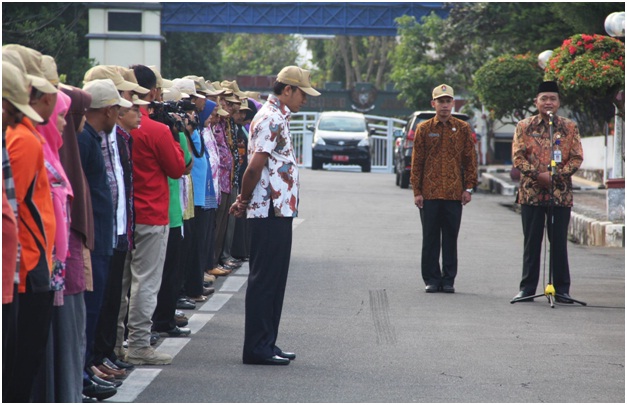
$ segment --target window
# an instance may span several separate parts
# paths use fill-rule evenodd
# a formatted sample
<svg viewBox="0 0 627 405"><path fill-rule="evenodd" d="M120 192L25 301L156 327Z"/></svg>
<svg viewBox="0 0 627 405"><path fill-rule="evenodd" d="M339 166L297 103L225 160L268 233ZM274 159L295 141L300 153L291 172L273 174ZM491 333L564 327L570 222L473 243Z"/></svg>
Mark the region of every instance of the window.
<svg viewBox="0 0 627 405"><path fill-rule="evenodd" d="M114 31L131 32L142 32L142 12L117 12L109 11L108 14L108 31L110 32Z"/></svg>

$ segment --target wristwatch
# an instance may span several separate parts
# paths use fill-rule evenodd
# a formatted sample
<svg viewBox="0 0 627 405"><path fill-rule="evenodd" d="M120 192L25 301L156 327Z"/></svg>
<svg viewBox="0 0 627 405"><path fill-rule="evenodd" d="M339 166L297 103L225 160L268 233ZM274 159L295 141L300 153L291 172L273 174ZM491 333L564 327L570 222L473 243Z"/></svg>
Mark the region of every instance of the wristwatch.
<svg viewBox="0 0 627 405"><path fill-rule="evenodd" d="M473 193L473 189L472 188L470 189L466 189L465 191L471 194Z"/></svg>

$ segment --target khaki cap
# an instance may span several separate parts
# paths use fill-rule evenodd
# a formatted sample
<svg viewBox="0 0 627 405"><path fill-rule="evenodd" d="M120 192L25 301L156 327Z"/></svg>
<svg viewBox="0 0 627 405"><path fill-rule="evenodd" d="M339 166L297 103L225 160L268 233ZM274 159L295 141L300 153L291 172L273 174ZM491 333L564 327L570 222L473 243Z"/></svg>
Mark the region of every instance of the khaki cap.
<svg viewBox="0 0 627 405"><path fill-rule="evenodd" d="M14 65L6 61L2 61L2 98L7 100L26 116L31 120L37 123L43 122L42 118L30 105L30 80L24 72Z"/></svg>
<svg viewBox="0 0 627 405"><path fill-rule="evenodd" d="M92 98L90 106L91 109L97 109L109 107L117 105L128 108L132 107L133 103L121 97L112 79L97 79L89 81L84 85L83 90L90 94Z"/></svg>
<svg viewBox="0 0 627 405"><path fill-rule="evenodd" d="M139 85L137 80L133 69L127 68L120 66L115 66L116 70L122 75L123 79L129 82L137 84L137 88L133 90L133 91L143 95L149 93L150 90L143 87Z"/></svg>
<svg viewBox="0 0 627 405"><path fill-rule="evenodd" d="M253 111L248 107L248 100L245 98L241 100L241 104L240 111L245 110Z"/></svg>
<svg viewBox="0 0 627 405"><path fill-rule="evenodd" d="M257 100L255 101L263 102L263 100L261 98L261 92L247 91L243 93L245 93L247 98Z"/></svg>
<svg viewBox="0 0 627 405"><path fill-rule="evenodd" d="M197 93L195 85L193 79L186 79L178 78L173 80L173 88L178 89L181 93L185 93L191 96L200 98L205 99L205 96Z"/></svg>
<svg viewBox="0 0 627 405"><path fill-rule="evenodd" d="M44 93L52 94L57 93L57 89L51 82L46 79L42 70L42 54L36 50L20 45L14 44L11 44L3 46L3 54L5 49L17 51L23 63L27 75L31 80L32 86ZM20 66L15 65L19 68Z"/></svg>
<svg viewBox="0 0 627 405"><path fill-rule="evenodd" d="M454 92L453 88L445 84L441 84L433 89L432 94L432 99L436 99L442 97L449 97L453 98L454 96Z"/></svg>
<svg viewBox="0 0 627 405"><path fill-rule="evenodd" d="M311 96L320 96L320 93L313 88L311 86L310 72L301 68L297 66L287 66L280 71L277 77L277 81L286 84L296 86L302 90L302 91Z"/></svg>
<svg viewBox="0 0 627 405"><path fill-rule="evenodd" d="M212 82L210 80L206 80L205 83L207 89L204 93L210 96L219 96L225 94L225 90L218 90L214 87Z"/></svg>
<svg viewBox="0 0 627 405"><path fill-rule="evenodd" d="M168 89L172 87L173 87L173 82L169 80L163 78L160 72L155 65L150 65L152 66L148 66L154 73L156 75L157 79L157 83L156 88Z"/></svg>
<svg viewBox="0 0 627 405"><path fill-rule="evenodd" d="M227 81L225 80L221 82L222 87L226 89L230 89L235 95L241 98L246 98L247 96L244 92L240 91L236 81Z"/></svg>
<svg viewBox="0 0 627 405"><path fill-rule="evenodd" d="M57 69L57 65L55 60L52 56L46 55L42 55L42 70L45 78L52 84L56 87L60 84L60 82Z"/></svg>
<svg viewBox="0 0 627 405"><path fill-rule="evenodd" d="M195 88L197 93L207 94L207 90L208 90L203 77L196 76L192 75L187 75L189 76L184 76L183 79L190 79L194 82Z"/></svg>
<svg viewBox="0 0 627 405"><path fill-rule="evenodd" d="M226 96L232 95L233 93L231 89L227 89L222 86L220 82L216 81L212 82L213 87L218 91L224 91L223 95Z"/></svg>
<svg viewBox="0 0 627 405"><path fill-rule="evenodd" d="M86 72L83 80L85 84L94 80L105 79L111 79L118 91L133 91L139 87L140 87L137 83L133 83L125 80L124 79L115 66L107 65L100 65L93 67Z"/></svg>
<svg viewBox="0 0 627 405"><path fill-rule="evenodd" d="M168 102L177 102L181 100L182 99L189 98L189 94L183 93L178 89L179 88L173 87L167 90L169 90L169 91L163 95L163 101Z"/></svg>
<svg viewBox="0 0 627 405"><path fill-rule="evenodd" d="M149 105L150 103L150 102L140 99L139 96L138 96L134 94L132 97L132 104L141 106L142 105Z"/></svg>

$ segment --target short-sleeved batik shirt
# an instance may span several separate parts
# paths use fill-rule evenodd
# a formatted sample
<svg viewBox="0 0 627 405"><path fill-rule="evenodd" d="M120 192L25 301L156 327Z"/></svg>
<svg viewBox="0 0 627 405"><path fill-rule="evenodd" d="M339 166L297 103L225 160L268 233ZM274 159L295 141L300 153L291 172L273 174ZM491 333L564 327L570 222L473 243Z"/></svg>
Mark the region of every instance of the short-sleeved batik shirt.
<svg viewBox="0 0 627 405"><path fill-rule="evenodd" d="M270 95L267 102L263 105L251 123L250 138L248 148L249 162L255 152L264 152L270 154L266 164L263 169L260 180L254 190L247 211L247 218L268 218L270 204L274 205L274 216L279 217L297 217L299 192L299 173L292 142L289 125L289 119L292 113L287 106L281 103L277 97Z"/></svg>

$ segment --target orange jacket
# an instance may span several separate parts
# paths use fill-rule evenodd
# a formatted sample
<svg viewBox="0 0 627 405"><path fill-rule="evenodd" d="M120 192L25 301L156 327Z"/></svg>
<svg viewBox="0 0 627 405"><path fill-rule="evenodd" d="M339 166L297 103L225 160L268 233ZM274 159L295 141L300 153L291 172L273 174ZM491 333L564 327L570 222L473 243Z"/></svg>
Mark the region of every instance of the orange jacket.
<svg viewBox="0 0 627 405"><path fill-rule="evenodd" d="M18 206L18 238L21 246L19 294L26 292L26 276L30 275L30 292L44 292L50 290L50 277L52 266L52 253L56 226L48 177L45 169L42 143L45 142L28 118L24 118L20 124L14 128L7 128L6 137L6 145L14 179L16 199Z"/></svg>

